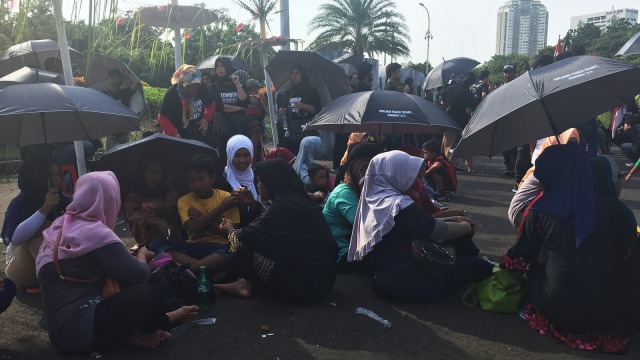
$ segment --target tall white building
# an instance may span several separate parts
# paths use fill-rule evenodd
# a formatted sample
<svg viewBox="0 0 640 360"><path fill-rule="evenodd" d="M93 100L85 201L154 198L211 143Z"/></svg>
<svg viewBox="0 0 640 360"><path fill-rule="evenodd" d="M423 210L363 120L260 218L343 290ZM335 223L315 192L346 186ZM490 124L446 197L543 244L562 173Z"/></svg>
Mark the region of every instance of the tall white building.
<svg viewBox="0 0 640 360"><path fill-rule="evenodd" d="M538 0L508 0L506 4L500 7L498 11L497 22L496 55L516 54L535 55L539 49L545 47L547 43L548 23L548 12L543 4Z"/></svg>
<svg viewBox="0 0 640 360"><path fill-rule="evenodd" d="M603 31L613 22L619 20L626 20L633 25L638 23L638 10L634 9L611 9L613 10L571 17L570 22L570 28L575 29L579 28L588 23L592 23L598 27Z"/></svg>

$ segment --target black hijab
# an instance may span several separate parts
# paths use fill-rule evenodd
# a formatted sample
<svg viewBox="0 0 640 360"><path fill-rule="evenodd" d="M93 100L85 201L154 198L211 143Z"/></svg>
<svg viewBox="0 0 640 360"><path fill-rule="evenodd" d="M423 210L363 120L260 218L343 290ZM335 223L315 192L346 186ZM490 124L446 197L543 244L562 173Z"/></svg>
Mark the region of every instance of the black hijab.
<svg viewBox="0 0 640 360"><path fill-rule="evenodd" d="M370 159L374 157L382 152L382 147L377 143L356 143L349 146L348 151L347 160L344 166L340 167L336 175L334 186L336 186L343 181L346 173L351 162L358 159Z"/></svg>
<svg viewBox="0 0 640 360"><path fill-rule="evenodd" d="M321 208L316 205L306 193L302 182L293 169L287 162L281 159L272 159L261 162L256 165L255 174L265 188L272 203L262 215L247 226L238 231L237 236L241 242L258 253L282 263L301 267L318 266L334 266L337 253L337 245L333 239L330 229L323 216Z"/></svg>
<svg viewBox="0 0 640 360"><path fill-rule="evenodd" d="M301 81L297 84L292 84L292 88L288 92L289 96L285 96L289 99L294 98L300 98L303 103L313 106L315 109L315 114L319 113L322 107L320 98L317 91L310 83L309 78L309 74L305 66L301 65L295 65L291 68L290 73L297 69L301 75ZM305 112L299 113L291 113L292 118L311 118L315 115L310 115Z"/></svg>
<svg viewBox="0 0 640 360"><path fill-rule="evenodd" d="M214 63L214 73L215 71L215 67L220 64L224 67L226 72L225 77L218 77L216 73L212 78L212 83L221 84L231 82L230 77L234 71L232 63L230 58L224 57L218 57Z"/></svg>

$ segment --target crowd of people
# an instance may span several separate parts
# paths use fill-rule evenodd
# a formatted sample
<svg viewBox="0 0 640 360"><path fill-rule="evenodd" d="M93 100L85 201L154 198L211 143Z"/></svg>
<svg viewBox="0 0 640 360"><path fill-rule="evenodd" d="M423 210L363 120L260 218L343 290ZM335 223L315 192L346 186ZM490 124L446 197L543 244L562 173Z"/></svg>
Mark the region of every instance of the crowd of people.
<svg viewBox="0 0 640 360"><path fill-rule="evenodd" d="M330 294L339 272L354 272L370 278L374 294L395 301L430 303L468 284L480 282L491 276L496 265L482 258L473 238L478 228L466 212L443 206L457 189L456 171L473 172L473 158L463 159L465 167L460 169L450 155L460 133L444 133L441 139L413 137L396 140L384 134L351 133L333 150L335 174L317 162L323 140L316 134L303 128L321 109L318 93L309 83L306 67L297 64L290 71L291 88L279 96L278 114L283 143L263 158L264 106L258 91L260 84L242 71L234 71L229 58L216 59L214 74L202 73L193 65L182 65L173 75L157 120L166 135L199 140L222 150L218 158L200 154L185 160L181 169L158 158L145 158L138 163L139 175L133 184L121 184L112 172L92 172L77 179L72 198L60 189L64 180L49 148L25 149L19 180L20 194L9 204L1 233L7 249L7 279L0 280L0 312L7 308L18 288L42 295L50 340L55 348L66 353L85 353L125 343L154 349L170 338L169 328L198 317L198 307L190 304L169 309L170 288L166 279L150 269L150 261L164 253L196 274L204 268L215 290L247 299L268 291L286 302L305 305L320 303ZM628 207L618 199L623 176L611 158L592 152L593 130L588 125L505 152L506 175L516 177L515 194L507 215L518 232L514 243L501 260L501 267L526 277L530 288L522 303L521 315L532 328L582 350L621 351L640 325L640 263L636 220ZM474 72L438 91L440 104L463 129L478 103L493 90L485 71L477 84ZM428 256L420 243L428 242L452 248L456 256L446 271L435 271L415 258ZM621 133L636 129L624 154L635 164L626 181L639 170L636 115L629 114ZM371 90L373 75L371 64L363 62L348 80L354 92ZM412 81L401 82L399 63L387 66L387 91L413 92ZM113 230L121 209L136 245L129 250ZM115 280L121 291L108 297L103 291L106 282ZM175 176L185 177L189 191L181 194L175 186ZM509 63L504 68L505 82L513 80L517 68ZM545 66L545 56L533 66Z"/></svg>

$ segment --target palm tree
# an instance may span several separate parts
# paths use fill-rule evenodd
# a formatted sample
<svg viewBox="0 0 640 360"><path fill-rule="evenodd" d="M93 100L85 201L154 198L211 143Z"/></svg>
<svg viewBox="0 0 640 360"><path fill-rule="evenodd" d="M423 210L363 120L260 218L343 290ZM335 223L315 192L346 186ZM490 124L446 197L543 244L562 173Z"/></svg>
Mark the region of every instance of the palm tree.
<svg viewBox="0 0 640 360"><path fill-rule="evenodd" d="M409 55L408 44L410 40L404 16L397 12L394 1L390 0L332 0L329 2L321 5L318 13L309 24L310 32L319 31L320 33L308 47L317 50L345 50L357 54L367 55L372 58L376 54L384 53L394 56Z"/></svg>
<svg viewBox="0 0 640 360"><path fill-rule="evenodd" d="M280 10L276 10L277 0L234 0L235 3L242 8L250 13L253 19L258 20L260 24L260 31L261 39L266 39L266 27L270 28L268 20L268 16L274 15L280 12Z"/></svg>

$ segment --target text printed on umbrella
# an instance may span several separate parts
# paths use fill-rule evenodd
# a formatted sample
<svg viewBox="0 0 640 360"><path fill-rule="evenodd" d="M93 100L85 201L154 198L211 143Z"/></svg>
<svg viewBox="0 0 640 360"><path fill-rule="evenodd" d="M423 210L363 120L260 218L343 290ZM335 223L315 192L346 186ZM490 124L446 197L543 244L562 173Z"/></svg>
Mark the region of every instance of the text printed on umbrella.
<svg viewBox="0 0 640 360"><path fill-rule="evenodd" d="M381 113L385 114L389 117L407 117L407 116L412 114L412 111L394 110L379 110L379 113Z"/></svg>
<svg viewBox="0 0 640 360"><path fill-rule="evenodd" d="M599 65L594 65L587 68L573 72L569 74L559 77L554 78L553 80L556 81L564 79L572 80L589 74L592 74L594 69L599 68Z"/></svg>

